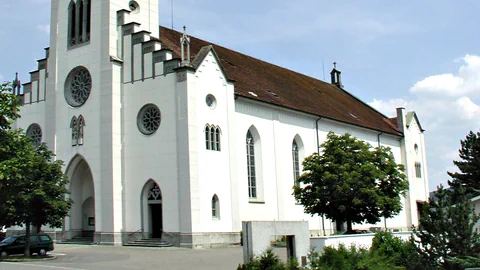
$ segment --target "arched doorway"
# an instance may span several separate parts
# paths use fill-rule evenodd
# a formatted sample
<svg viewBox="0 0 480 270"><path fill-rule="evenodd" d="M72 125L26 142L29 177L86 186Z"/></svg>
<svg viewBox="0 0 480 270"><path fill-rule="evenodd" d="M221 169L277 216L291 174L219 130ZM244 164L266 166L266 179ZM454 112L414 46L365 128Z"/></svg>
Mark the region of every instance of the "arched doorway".
<svg viewBox="0 0 480 270"><path fill-rule="evenodd" d="M90 167L84 158L80 155L76 155L69 164L66 173L70 180L70 197L73 201L72 207L70 211L69 220L67 227L70 232L70 237L93 237L95 230L95 206L94 183Z"/></svg>
<svg viewBox="0 0 480 270"><path fill-rule="evenodd" d="M154 238L161 238L163 230L163 218L162 197L161 190L158 184L154 180L150 179L145 185L142 190L141 198L142 210L142 223L143 231L147 233L149 237Z"/></svg>

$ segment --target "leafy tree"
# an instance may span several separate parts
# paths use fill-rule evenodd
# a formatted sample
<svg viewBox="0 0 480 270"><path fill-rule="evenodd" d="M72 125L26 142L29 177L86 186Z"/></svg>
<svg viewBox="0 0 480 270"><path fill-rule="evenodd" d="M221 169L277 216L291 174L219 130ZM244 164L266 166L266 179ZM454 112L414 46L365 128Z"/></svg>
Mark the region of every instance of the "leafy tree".
<svg viewBox="0 0 480 270"><path fill-rule="evenodd" d="M459 153L460 161L453 161L454 165L457 166L460 172L448 172L449 176L452 177L452 181L448 181L451 186L457 186L461 185L468 188L467 193L478 193L480 190L480 182L477 180L480 179L480 132L475 133L471 131L466 137L465 140L461 140L461 148L459 149Z"/></svg>
<svg viewBox="0 0 480 270"><path fill-rule="evenodd" d="M11 87L11 83L7 82L0 85L0 130L4 130L11 129L11 126L14 120L16 120L19 116L18 111L19 113L19 104L17 101L17 96L11 94L12 89Z"/></svg>
<svg viewBox="0 0 480 270"><path fill-rule="evenodd" d="M446 269L464 269L465 266L474 263L478 266L480 265L480 259L478 255L480 251L480 236L475 229L475 225L480 218L475 213L471 203L465 193L465 189L461 186L450 189L446 189L441 185L435 193L435 198L430 198L423 208L423 212L420 218L420 222L422 226L422 230L414 229L414 233L417 239L417 250L431 269L442 266Z"/></svg>
<svg viewBox="0 0 480 270"><path fill-rule="evenodd" d="M18 108L16 102L16 97L12 96L5 92L8 85L3 85L4 92L0 91L0 120L2 124L0 131L0 206L0 223L7 226L18 225L26 227L26 241L25 256L30 256L29 245L30 228L32 224L37 226L37 232L42 225L49 224L53 227L61 227L63 218L67 215L72 202L64 197L67 192L66 186L69 181L62 171L63 161L54 159L54 154L43 144L35 147L31 139L25 135L23 131L11 129L12 120L18 117Z"/></svg>
<svg viewBox="0 0 480 270"><path fill-rule="evenodd" d="M312 215L316 214L323 215L339 223L347 222L347 232L352 231L352 223L375 223L379 221L381 216L391 217L401 212L401 197L408 189L408 182L402 172L404 167L396 163L389 148L379 147L372 149L371 145L348 134L338 136L331 132L327 136L327 140L322 144L323 150L321 155L315 153L304 160L303 165L305 173L298 178L299 182L304 184L304 187L294 187L294 196L304 207L304 211Z"/></svg>

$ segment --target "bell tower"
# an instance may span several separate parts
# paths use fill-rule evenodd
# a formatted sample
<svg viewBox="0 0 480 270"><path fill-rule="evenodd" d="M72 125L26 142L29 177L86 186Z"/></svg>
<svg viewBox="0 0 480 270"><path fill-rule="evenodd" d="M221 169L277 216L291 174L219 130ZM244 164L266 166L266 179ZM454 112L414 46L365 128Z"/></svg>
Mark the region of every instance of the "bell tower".
<svg viewBox="0 0 480 270"><path fill-rule="evenodd" d="M158 8L158 0L51 0L51 17L50 46L47 51L48 73L46 83L46 106L45 115L50 119L44 128L54 130L56 134L46 142L53 147L58 158L68 162L74 156L81 156L90 167L93 190L94 212L89 214L94 222L92 226L87 226L88 221L76 222L73 217L83 216L81 212L85 197L73 190L71 195L77 198L75 210L65 222L65 230L73 234L78 233L82 224L93 230L94 241L98 243L121 243L123 213L124 211L122 188L123 175L122 166L123 153L122 142L123 93L124 87L123 73L125 69L121 53L123 41L122 25L135 23L135 30L155 37L159 37ZM87 124L82 131L82 144L72 144L70 121L81 116ZM79 182L70 184L73 186L88 182L79 178ZM123 14L120 20L117 14Z"/></svg>

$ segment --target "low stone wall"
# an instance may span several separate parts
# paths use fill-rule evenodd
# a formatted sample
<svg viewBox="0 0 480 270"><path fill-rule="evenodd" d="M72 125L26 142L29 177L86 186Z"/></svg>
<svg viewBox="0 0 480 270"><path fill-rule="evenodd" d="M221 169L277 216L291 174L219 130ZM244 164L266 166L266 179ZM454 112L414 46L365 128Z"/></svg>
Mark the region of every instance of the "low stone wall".
<svg viewBox="0 0 480 270"><path fill-rule="evenodd" d="M321 237L311 237L310 242L311 248L312 246L316 252L321 252L325 246L337 247L341 244L347 247L354 245L358 247L370 248L372 243L373 237L376 235L373 233L368 233L366 234L342 235L329 236ZM400 238L404 240L408 240L411 236L411 232L394 232L393 235Z"/></svg>

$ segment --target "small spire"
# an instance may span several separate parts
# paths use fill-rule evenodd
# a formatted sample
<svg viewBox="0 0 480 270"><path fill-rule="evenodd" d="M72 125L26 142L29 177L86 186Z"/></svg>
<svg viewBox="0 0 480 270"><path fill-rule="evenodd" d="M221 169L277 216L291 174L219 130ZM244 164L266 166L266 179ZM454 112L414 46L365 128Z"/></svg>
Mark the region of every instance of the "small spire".
<svg viewBox="0 0 480 270"><path fill-rule="evenodd" d="M21 83L19 79L18 78L18 73L17 71L15 78L15 79L12 84L13 90L13 94L18 95L20 95Z"/></svg>
<svg viewBox="0 0 480 270"><path fill-rule="evenodd" d="M180 40L181 44L181 50L182 66L185 66L190 65L190 38L187 34L186 30L186 26L183 27L184 31L184 32Z"/></svg>
<svg viewBox="0 0 480 270"><path fill-rule="evenodd" d="M331 83L343 89L343 85L341 79L341 70L340 72L337 68L337 61L333 62L334 67L333 68L330 74L331 74Z"/></svg>

